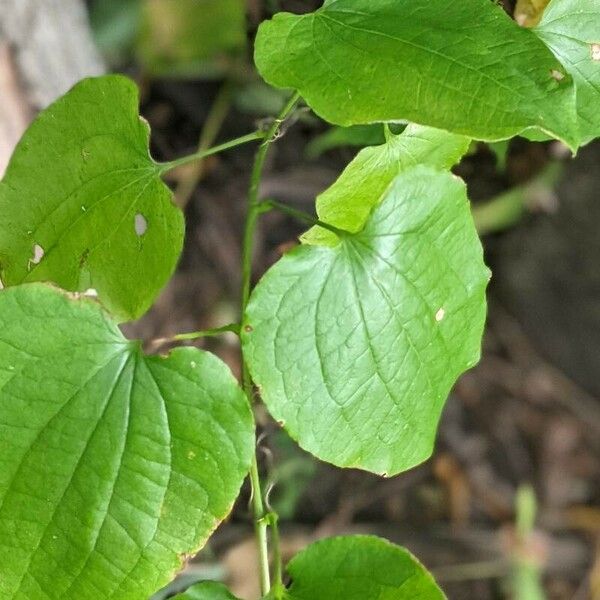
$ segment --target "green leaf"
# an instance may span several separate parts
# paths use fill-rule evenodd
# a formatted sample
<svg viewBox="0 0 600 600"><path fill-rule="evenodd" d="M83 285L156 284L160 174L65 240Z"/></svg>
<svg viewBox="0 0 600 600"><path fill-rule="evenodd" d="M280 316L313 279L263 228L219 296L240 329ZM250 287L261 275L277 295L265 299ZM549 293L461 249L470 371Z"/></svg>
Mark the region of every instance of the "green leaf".
<svg viewBox="0 0 600 600"><path fill-rule="evenodd" d="M463 0L449 3L445 0L418 0L403 2L396 0L332 0L314 13L299 15L281 13L261 25L256 41L255 60L261 75L274 86L297 89L316 113L332 123L344 126L402 119L489 141L509 138L531 127L537 127L562 140L574 149L578 144L573 81L566 73L560 82L553 75L554 71L564 73L564 68L533 32L520 27L498 6L489 0Z"/></svg>
<svg viewBox="0 0 600 600"><path fill-rule="evenodd" d="M444 600L445 596L432 577L418 560L406 550L374 536L350 536L325 539L311 545L292 559L287 568L292 580L287 600Z"/></svg>
<svg viewBox="0 0 600 600"><path fill-rule="evenodd" d="M534 31L543 40L565 67L575 81L577 97L577 110L579 118L579 133L582 143L587 143L600 135L600 3L596 0L552 0L543 15L541 22Z"/></svg>
<svg viewBox="0 0 600 600"><path fill-rule="evenodd" d="M246 45L245 0L179 0L175 3L171 0L143 0L143 13L141 30L138 42L138 57L148 72L155 75L182 76L209 76L220 75L227 71L231 65L232 57L239 56L244 50Z"/></svg>
<svg viewBox="0 0 600 600"><path fill-rule="evenodd" d="M465 137L426 127L410 124L401 135L393 136L383 145L363 149L348 166L334 184L317 198L316 207L319 219L340 229L355 233L363 227L373 207L381 198L385 191L397 175L409 168L421 164L447 169L459 161L469 148L470 139ZM319 227L314 227L302 237L303 242L330 245L335 245L338 241L335 235Z"/></svg>
<svg viewBox="0 0 600 600"><path fill-rule="evenodd" d="M93 288L108 309L124 320L138 318L147 310L174 270L182 249L184 230L183 214L171 201L171 192L160 180L159 165L150 158L148 148L149 128L138 116L138 92L136 86L124 77L114 75L84 80L38 116L17 146L0 187L0 277L6 287L33 281L50 281L67 290L82 291Z"/></svg>
<svg viewBox="0 0 600 600"><path fill-rule="evenodd" d="M0 597L7 600L57 599L64 600L144 600L169 581L188 555L195 553L230 510L250 465L253 448L253 421L246 398L226 366L214 356L193 348L178 348L168 356L145 356L138 342L129 342L95 301L65 293L48 285L35 283L0 291Z"/></svg>
<svg viewBox="0 0 600 600"><path fill-rule="evenodd" d="M324 460L343 467L356 467L391 476L424 461L431 453L438 419L446 398L457 377L477 362L485 314L485 288L490 274L482 262L482 249L471 218L464 183L454 176L422 165L400 174L359 233L345 236L336 247L306 245L295 248L270 269L254 290L245 317L242 338L245 360L270 412L305 449Z"/></svg>
<svg viewBox="0 0 600 600"><path fill-rule="evenodd" d="M215 582L202 582L191 587L183 593L177 595L173 597L173 600L240 600L232 595L227 588L223 584Z"/></svg>

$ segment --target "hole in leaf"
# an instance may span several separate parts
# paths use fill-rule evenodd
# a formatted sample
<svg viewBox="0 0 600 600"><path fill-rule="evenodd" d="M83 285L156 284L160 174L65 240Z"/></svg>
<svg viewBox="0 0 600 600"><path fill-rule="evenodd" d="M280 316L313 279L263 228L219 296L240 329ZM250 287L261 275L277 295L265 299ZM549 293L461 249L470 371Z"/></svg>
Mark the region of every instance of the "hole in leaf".
<svg viewBox="0 0 600 600"><path fill-rule="evenodd" d="M142 214L139 213L135 215L134 224L135 232L137 236L142 237L146 232L148 227L148 223L146 219Z"/></svg>
<svg viewBox="0 0 600 600"><path fill-rule="evenodd" d="M439 322L443 320L445 316L445 310L444 308L440 308L437 312L435 316L436 321Z"/></svg>
<svg viewBox="0 0 600 600"><path fill-rule="evenodd" d="M565 74L560 71L561 70L556 69L552 69L551 71L551 75L555 80L560 82L561 81L565 78Z"/></svg>
<svg viewBox="0 0 600 600"><path fill-rule="evenodd" d="M44 257L45 253L43 247L38 244L34 244L33 249L33 255L29 262L29 266L34 265L38 265Z"/></svg>
<svg viewBox="0 0 600 600"><path fill-rule="evenodd" d="M592 43L591 46L591 54L592 60L596 61L600 61L600 42L596 43Z"/></svg>

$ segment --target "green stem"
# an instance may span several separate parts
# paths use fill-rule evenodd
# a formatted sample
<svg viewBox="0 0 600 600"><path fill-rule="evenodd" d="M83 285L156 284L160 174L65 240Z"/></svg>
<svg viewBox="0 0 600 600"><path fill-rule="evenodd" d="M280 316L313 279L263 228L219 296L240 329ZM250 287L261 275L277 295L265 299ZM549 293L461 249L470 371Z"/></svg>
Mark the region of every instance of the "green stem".
<svg viewBox="0 0 600 600"><path fill-rule="evenodd" d="M250 470L250 480L252 491L251 503L254 521L255 534L258 552L260 587L262 595L266 595L271 589L270 577L268 547L268 522L266 518L265 508L258 469L257 458L255 452Z"/></svg>
<svg viewBox="0 0 600 600"><path fill-rule="evenodd" d="M279 520L278 514L271 510L269 514L269 524L271 527L271 536L273 560L273 578L274 582L275 596L278 600L282 598L284 589L283 582L282 562L281 549L278 520Z"/></svg>
<svg viewBox="0 0 600 600"><path fill-rule="evenodd" d="M169 162L159 164L158 172L161 176L167 172L184 165L201 160L207 157L252 141L260 140L265 138L265 132L259 130L216 146L206 149L202 149L197 152Z"/></svg>
<svg viewBox="0 0 600 600"><path fill-rule="evenodd" d="M232 332L239 335L240 330L240 326L237 322L220 327L197 331L178 334L171 338L172 341L180 341L193 340L205 337L213 337L226 332Z"/></svg>
<svg viewBox="0 0 600 600"><path fill-rule="evenodd" d="M213 337L228 332L232 332L239 335L240 331L240 326L237 322L223 326L199 331L182 333L169 337L158 338L151 341L151 347L158 347L168 343L179 341L195 340L196 339L208 337Z"/></svg>
<svg viewBox="0 0 600 600"><path fill-rule="evenodd" d="M262 204L291 216L302 222L312 225L316 225L334 233L340 237L351 235L351 233L336 227L320 220L303 211L294 208L278 202L274 200L265 200Z"/></svg>
<svg viewBox="0 0 600 600"><path fill-rule="evenodd" d="M296 93L291 97L265 134L264 139L255 156L251 177L248 198L248 212L244 234L244 241L242 261L242 315L245 310L250 294L252 253L254 233L258 216L265 210L259 201L259 189L265 162L270 146L277 136L281 125L295 106L300 96Z"/></svg>
<svg viewBox="0 0 600 600"><path fill-rule="evenodd" d="M259 202L259 189L265 162L270 145L277 138L281 124L291 112L299 99L299 94L294 94L286 104L264 136L264 139L256 154L252 171L248 196L248 207L243 239L242 258L242 275L241 316L243 320L250 294L252 267L252 258L255 232L258 218L265 210L265 206ZM256 456L255 454L250 470L250 479L252 490L252 507L258 552L260 572L260 583L262 595L268 594L271 588L270 579L267 532L268 522L261 486ZM246 362L243 358L242 363L242 378L243 388L250 402L253 400L253 385Z"/></svg>

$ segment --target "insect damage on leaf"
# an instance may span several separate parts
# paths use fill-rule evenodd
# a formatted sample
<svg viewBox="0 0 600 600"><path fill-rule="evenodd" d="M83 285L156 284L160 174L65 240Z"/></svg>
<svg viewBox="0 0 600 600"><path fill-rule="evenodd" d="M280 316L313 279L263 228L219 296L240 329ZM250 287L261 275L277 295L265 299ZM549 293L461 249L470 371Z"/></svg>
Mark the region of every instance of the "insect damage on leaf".
<svg viewBox="0 0 600 600"><path fill-rule="evenodd" d="M149 127L139 116L137 86L122 76L110 75L82 81L40 114L29 127L14 152L0 186L0 270L6 287L34 281L52 282L67 290L81 291L94 286L104 306L122 320L132 320L142 315L150 306L174 270L182 248L184 231L183 214L172 202L172 194L161 180L159 166L149 155Z"/></svg>
<svg viewBox="0 0 600 600"><path fill-rule="evenodd" d="M140 237L144 235L147 231L148 225L146 218L141 214L139 213L135 215L134 226L136 234Z"/></svg>

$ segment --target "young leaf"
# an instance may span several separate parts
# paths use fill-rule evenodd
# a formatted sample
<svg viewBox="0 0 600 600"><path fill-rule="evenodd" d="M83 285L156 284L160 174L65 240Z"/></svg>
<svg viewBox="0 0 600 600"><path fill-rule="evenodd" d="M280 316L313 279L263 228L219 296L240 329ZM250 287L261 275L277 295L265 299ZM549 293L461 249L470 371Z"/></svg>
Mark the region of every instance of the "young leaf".
<svg viewBox="0 0 600 600"><path fill-rule="evenodd" d="M600 135L600 3L596 0L553 0L544 12L541 22L534 31L543 40L565 67L575 81L577 97L577 109L579 120L579 135L582 143L586 143Z"/></svg>
<svg viewBox="0 0 600 600"><path fill-rule="evenodd" d="M348 166L334 184L317 198L316 209L320 220L347 231L356 232L362 228L373 207L381 198L387 188L398 174L419 164L425 164L449 170L468 150L470 143L469 138L422 126L410 124L401 135L392 135L387 142L382 145L363 149ZM330 245L335 245L338 241L335 235L320 227L314 227L302 236L303 242Z"/></svg>
<svg viewBox="0 0 600 600"><path fill-rule="evenodd" d="M336 247L300 246L284 256L263 278L253 292L245 317L242 338L245 360L270 412L305 449L324 460L343 467L357 467L390 476L418 464L431 454L436 427L443 404L457 376L477 362L485 316L485 288L490 274L482 262L482 250L471 217L463 183L451 174L420 166L401 173L359 233L344 236Z"/></svg>
<svg viewBox="0 0 600 600"><path fill-rule="evenodd" d="M95 301L69 295L45 284L37 283L6 289L0 295L0 597L9 600L28 600L41 597L65 600L144 600L170 580L187 556L199 549L231 508L250 465L253 448L253 421L246 398L226 366L212 355L192 348L179 348L166 357L144 356L137 342L129 342Z"/></svg>
<svg viewBox="0 0 600 600"><path fill-rule="evenodd" d="M406 550L374 536L357 536L324 539L311 545L292 559L286 568L293 581L285 600L365 600L369 599L394 600L444 600L445 596L426 569Z"/></svg>
<svg viewBox="0 0 600 600"><path fill-rule="evenodd" d="M321 117L340 126L402 119L489 141L506 139L534 126L560 139L573 148L578 146L573 82L563 67L532 31L521 28L490 0L463 0L449 3L445 0L378 0L333 0L312 14L297 15L282 12L260 26L256 42L255 60L263 79L277 87L295 88Z"/></svg>
<svg viewBox="0 0 600 600"><path fill-rule="evenodd" d="M223 584L215 582L202 582L189 588L183 593L174 596L172 600L240 600L232 595L227 588Z"/></svg>
<svg viewBox="0 0 600 600"><path fill-rule="evenodd" d="M124 77L112 75L83 81L38 116L17 146L0 187L0 276L5 286L35 281L51 281L72 292L94 288L107 308L123 319L134 319L146 311L174 270L182 248L184 228L183 214L172 202L170 190L160 181L159 166L149 157L147 124L138 117L138 94L136 86Z"/></svg>

